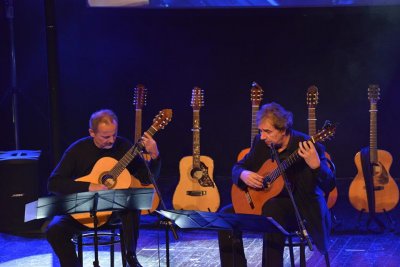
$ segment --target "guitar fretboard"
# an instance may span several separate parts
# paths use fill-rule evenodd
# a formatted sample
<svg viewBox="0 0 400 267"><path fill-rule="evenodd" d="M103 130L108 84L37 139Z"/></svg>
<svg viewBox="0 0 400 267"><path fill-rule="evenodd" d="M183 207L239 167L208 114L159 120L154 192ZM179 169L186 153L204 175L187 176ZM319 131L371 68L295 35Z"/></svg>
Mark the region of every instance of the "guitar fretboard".
<svg viewBox="0 0 400 267"><path fill-rule="evenodd" d="M192 127L193 135L193 167L196 168L200 168L200 111L198 110L193 110L193 129Z"/></svg>
<svg viewBox="0 0 400 267"><path fill-rule="evenodd" d="M308 108L308 131L310 136L312 136L316 134L316 113L315 108Z"/></svg>
<svg viewBox="0 0 400 267"><path fill-rule="evenodd" d="M251 134L251 143L250 141L251 146L253 145L253 141L255 137L258 133L258 129L256 121L256 116L259 109L259 105L252 105L252 117Z"/></svg>
<svg viewBox="0 0 400 267"><path fill-rule="evenodd" d="M135 133L134 140L135 144L141 137L142 127L142 109L136 109L135 112Z"/></svg>
<svg viewBox="0 0 400 267"><path fill-rule="evenodd" d="M372 163L376 163L378 162L377 149L377 112L378 112L376 103L371 103L369 113L370 111L370 162Z"/></svg>
<svg viewBox="0 0 400 267"><path fill-rule="evenodd" d="M143 146L141 143L137 142L134 146L131 147L128 151L109 172L112 176L113 177L118 177L131 161L143 150ZM151 136L152 136L158 131L152 125L146 132Z"/></svg>

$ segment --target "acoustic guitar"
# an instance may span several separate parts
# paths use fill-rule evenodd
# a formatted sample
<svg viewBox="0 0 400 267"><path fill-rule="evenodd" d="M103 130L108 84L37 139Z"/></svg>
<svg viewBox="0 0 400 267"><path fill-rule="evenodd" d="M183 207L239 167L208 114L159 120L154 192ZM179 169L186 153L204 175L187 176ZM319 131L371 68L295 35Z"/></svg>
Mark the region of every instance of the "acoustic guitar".
<svg viewBox="0 0 400 267"><path fill-rule="evenodd" d="M258 128L256 122L256 115L259 109L259 107L263 97L263 89L255 82L252 83L250 98L252 106L251 105L252 110L251 131L251 138L250 147L252 146L254 138L258 133ZM250 150L250 148L244 148L239 154L236 161L240 161Z"/></svg>
<svg viewBox="0 0 400 267"><path fill-rule="evenodd" d="M142 144L138 142L129 149L122 158L118 161L110 157L104 157L99 159L95 164L90 174L76 179L75 182L87 182L106 185L110 189L128 189L131 185L131 175L126 168L129 163L138 155L143 148ZM172 109L164 109L154 118L152 126L145 132L152 136L158 131L166 126L170 121L172 117ZM90 215L90 213L78 213L71 215L78 221L88 227L94 228L93 218ZM97 212L98 226L100 226L107 222L112 212L111 211Z"/></svg>
<svg viewBox="0 0 400 267"><path fill-rule="evenodd" d="M200 109L204 104L204 93L202 89L198 87L194 87L192 91L191 105L193 108L193 126L192 130L193 134L193 155L184 157L179 162L180 179L173 196L173 207L177 210L195 210L213 212L218 210L220 203L220 196L216 185L213 180L213 174L214 164L211 158L200 154Z"/></svg>
<svg viewBox="0 0 400 267"><path fill-rule="evenodd" d="M135 107L135 126L134 143L138 142L141 137L142 129L142 110L146 103L147 93L147 89L143 84L138 84L134 89L134 98L133 103ZM160 199L157 193L154 196L151 209L149 210L142 210L140 214L146 215L152 213L159 206ZM154 184L143 184L140 180L133 176L132 177L132 182L130 187L141 188L154 188ZM149 161L151 160L151 156L147 153L142 153L144 160Z"/></svg>
<svg viewBox="0 0 400 267"><path fill-rule="evenodd" d="M264 177L264 184L266 184L266 188L258 189L247 187L243 189L234 184L232 187L231 193L233 206L236 213L250 214L261 215L263 206L265 202L279 194L282 190L284 186L284 181L280 171L275 161L268 159L257 172L260 175ZM313 135L310 139L314 144L317 142L321 142L331 138L335 134L336 125L326 122L322 130L315 135ZM301 158L296 150L285 160L281 162L282 167L284 171L290 167Z"/></svg>
<svg viewBox="0 0 400 267"><path fill-rule="evenodd" d="M306 100L307 98L308 114L308 125L309 135L312 136L316 134L316 106L318 103L319 97L318 88L314 85L309 87L307 91L307 95ZM337 187L336 187L327 195L329 196L325 199L327 200L327 205L329 209L333 207L337 201L338 195ZM325 155L330 161L331 159L330 155L326 152L325 151Z"/></svg>
<svg viewBox="0 0 400 267"><path fill-rule="evenodd" d="M378 212L379 213L389 211L397 206L399 199L399 190L397 184L391 176L389 170L393 160L391 154L384 150L377 150L377 103L380 98L380 88L376 85L370 85L368 89L368 98L370 102L370 133L369 156L369 161L371 174L364 175L364 170L370 168L362 168L366 161L362 161L362 155L359 151L355 156L354 160L357 168L357 173L350 186L349 191L349 196L350 202L354 208L360 211L371 212ZM371 197L373 198L371 203L375 202L374 210L368 206L368 197L365 177L372 177L372 192Z"/></svg>

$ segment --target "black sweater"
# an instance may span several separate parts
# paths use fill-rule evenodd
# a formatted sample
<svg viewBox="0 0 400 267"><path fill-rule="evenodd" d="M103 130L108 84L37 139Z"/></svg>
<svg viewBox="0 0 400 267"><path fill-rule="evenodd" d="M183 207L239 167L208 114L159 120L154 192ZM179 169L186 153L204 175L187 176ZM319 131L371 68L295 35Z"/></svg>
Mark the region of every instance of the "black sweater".
<svg viewBox="0 0 400 267"><path fill-rule="evenodd" d="M117 137L116 141L111 149L100 149L95 145L92 137L86 137L76 141L67 148L61 160L51 174L48 181L48 191L54 194L59 195L76 193L89 191L88 190L90 183L88 182L76 182L75 179L90 174L96 162L103 157L110 157L116 160L119 161L132 146L131 142L126 139L121 137ZM140 156L137 156L128 164L127 169L131 175L133 175L143 183L148 184L150 183L145 163ZM150 170L156 179L159 175L162 161L158 158L150 161Z"/></svg>
<svg viewBox="0 0 400 267"><path fill-rule="evenodd" d="M321 252L326 251L327 247L331 221L329 212L324 197L324 192L328 192L334 188L335 184L335 176L329 167L327 160L324 154L325 148L320 144L316 142L316 146L321 162L321 166L313 171L301 158L290 167L286 171L288 178L292 183L293 193L295 201L303 218L307 220L309 230L314 241ZM257 172L266 161L271 158L271 151L270 147L266 145L265 141L260 139L260 135L257 135L254 140L253 145L249 153L242 160L235 164L232 170L232 175L233 183L242 188L247 187L240 178L241 171L248 170ZM286 149L279 154L280 160L285 160L288 156L297 151L300 141L308 140L309 136L294 130L291 130L289 143ZM287 193L284 189L279 196L284 197Z"/></svg>

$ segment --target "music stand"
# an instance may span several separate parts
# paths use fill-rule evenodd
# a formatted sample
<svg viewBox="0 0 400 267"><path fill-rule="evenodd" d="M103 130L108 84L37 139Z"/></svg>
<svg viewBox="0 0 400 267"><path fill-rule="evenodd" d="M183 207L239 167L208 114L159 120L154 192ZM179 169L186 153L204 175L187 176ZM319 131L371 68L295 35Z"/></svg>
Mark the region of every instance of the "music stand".
<svg viewBox="0 0 400 267"><path fill-rule="evenodd" d="M264 216L248 214L215 213L192 210L157 210L155 211L172 221L181 228L186 229L222 230L229 230L235 232L241 232L246 231L264 233L280 233L286 236L290 235L285 229L272 218ZM169 254L169 240L167 237L166 244L166 253ZM169 257L167 257L167 266L169 266Z"/></svg>
<svg viewBox="0 0 400 267"><path fill-rule="evenodd" d="M95 257L94 266L99 266L98 259L98 236L97 234L98 222L96 213L102 211L133 210L146 210L151 208L154 194L154 190L151 188L130 188L128 189L108 190L93 192L85 192L61 196L53 196L40 198L36 201L26 204L25 211L25 222L36 219L51 217L57 215L61 215L79 213L85 213L90 212L94 222L94 239Z"/></svg>

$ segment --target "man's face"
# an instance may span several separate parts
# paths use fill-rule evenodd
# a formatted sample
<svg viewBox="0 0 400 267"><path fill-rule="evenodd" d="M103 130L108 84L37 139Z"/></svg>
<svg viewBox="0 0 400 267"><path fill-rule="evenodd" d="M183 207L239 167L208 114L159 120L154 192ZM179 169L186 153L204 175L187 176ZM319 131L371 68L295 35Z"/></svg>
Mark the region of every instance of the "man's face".
<svg viewBox="0 0 400 267"><path fill-rule="evenodd" d="M91 129L89 129L90 136L92 136L95 144L98 148L105 149L111 149L116 139L118 127L119 126L115 123L109 124L103 123L99 123L98 127L96 132Z"/></svg>
<svg viewBox="0 0 400 267"><path fill-rule="evenodd" d="M261 122L258 126L261 136L261 140L264 140L267 145L270 146L271 144L272 143L278 147L282 146L283 143L285 139L285 130L279 130L274 127L271 120L269 119L265 119L265 120Z"/></svg>

